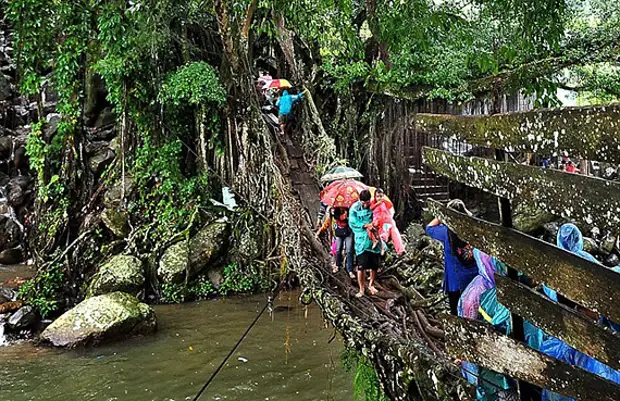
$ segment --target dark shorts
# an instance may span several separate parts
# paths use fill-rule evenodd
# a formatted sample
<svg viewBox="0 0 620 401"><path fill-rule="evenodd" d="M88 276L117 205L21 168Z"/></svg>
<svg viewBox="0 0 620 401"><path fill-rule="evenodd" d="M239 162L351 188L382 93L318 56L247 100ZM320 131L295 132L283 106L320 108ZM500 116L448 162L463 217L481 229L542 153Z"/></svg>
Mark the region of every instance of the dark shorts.
<svg viewBox="0 0 620 401"><path fill-rule="evenodd" d="M364 270L376 270L380 267L381 263L381 255L370 251L366 251L361 254L357 256L357 264L359 269Z"/></svg>
<svg viewBox="0 0 620 401"><path fill-rule="evenodd" d="M292 116L289 114L280 114L279 117L279 123L282 124L286 124L291 120L290 116Z"/></svg>

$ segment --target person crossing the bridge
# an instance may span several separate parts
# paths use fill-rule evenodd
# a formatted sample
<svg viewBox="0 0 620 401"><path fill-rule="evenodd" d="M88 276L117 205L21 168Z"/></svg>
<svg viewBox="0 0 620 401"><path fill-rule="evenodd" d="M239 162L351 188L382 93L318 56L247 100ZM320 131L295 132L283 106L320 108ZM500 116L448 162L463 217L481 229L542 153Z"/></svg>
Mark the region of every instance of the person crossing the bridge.
<svg viewBox="0 0 620 401"><path fill-rule="evenodd" d="M279 107L279 119L282 135L286 134L286 130L291 127L290 126L293 121L292 110L294 104L303 98L303 91L297 95L290 95L287 89L284 89L281 96L277 101L275 105Z"/></svg>
<svg viewBox="0 0 620 401"><path fill-rule="evenodd" d="M330 215L325 220L323 224L317 231L316 235L317 239L322 232L329 232L330 236L330 242L333 244L332 249L335 259L335 263L333 267L333 273L337 273L342 268L343 262L343 251L346 251L346 270L349 276L353 279L355 278L353 271L354 251L354 245L353 233L348 223L348 209L343 207L337 207L329 210Z"/></svg>
<svg viewBox="0 0 620 401"><path fill-rule="evenodd" d="M372 220L373 214L370 208L371 199L371 195L370 191L365 189L359 193L359 201L355 202L350 208L349 217L349 225L354 232L355 252L357 257L358 269L357 273L358 277L359 291L356 295L357 298L364 296L366 289L366 271L369 271L370 278L367 289L373 296L379 292L374 286L376 278L376 273L381 263L380 258L381 250L374 247L367 230L372 227Z"/></svg>

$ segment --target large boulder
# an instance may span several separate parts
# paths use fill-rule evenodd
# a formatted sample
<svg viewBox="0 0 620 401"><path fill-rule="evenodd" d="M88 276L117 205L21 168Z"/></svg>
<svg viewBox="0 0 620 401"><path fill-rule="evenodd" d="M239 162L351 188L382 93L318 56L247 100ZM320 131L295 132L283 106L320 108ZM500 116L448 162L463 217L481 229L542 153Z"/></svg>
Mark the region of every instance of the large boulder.
<svg viewBox="0 0 620 401"><path fill-rule="evenodd" d="M167 248L159 262L158 272L158 277L165 283L179 283L183 281L189 266L189 247L187 241L181 241Z"/></svg>
<svg viewBox="0 0 620 401"><path fill-rule="evenodd" d="M64 314L46 328L40 336L41 340L58 347L72 347L94 345L99 343L122 339L130 336L153 333L157 326L155 313L150 307L129 294L121 292L116 292L86 299L75 307Z"/></svg>
<svg viewBox="0 0 620 401"><path fill-rule="evenodd" d="M122 199L123 191L123 180L119 180L116 185L112 186L106 193L104 197L104 205L108 208L117 208L122 207L123 203ZM125 187L124 190L124 194L126 198L130 197L133 193L135 187L133 179L131 176L126 176L124 182Z"/></svg>
<svg viewBox="0 0 620 401"><path fill-rule="evenodd" d="M22 232L20 227L16 221L5 215L0 215L0 251L16 247L20 243L22 236Z"/></svg>
<svg viewBox="0 0 620 401"><path fill-rule="evenodd" d="M11 137L9 136L4 136L0 137L0 159L5 160L5 159L9 159L13 150L13 141Z"/></svg>
<svg viewBox="0 0 620 401"><path fill-rule="evenodd" d="M189 275L188 280L200 273L226 249L228 230L228 225L224 222L216 222L208 225L199 231L197 235L190 239L188 246L187 241L181 241L173 245L166 250L160 260L158 270L158 277L165 283L178 283L184 281L187 273Z"/></svg>
<svg viewBox="0 0 620 401"><path fill-rule="evenodd" d="M525 203L519 203L515 205L513 216L513 225L518 230L527 233L534 233L538 234L542 232L544 225L553 221L557 218L554 215L540 210L536 206Z"/></svg>
<svg viewBox="0 0 620 401"><path fill-rule="evenodd" d="M87 293L88 296L94 296L108 293L116 291L121 291L133 294L137 294L144 284L145 280L144 271L142 263L139 259L129 255L116 255L103 265L95 275L90 284Z"/></svg>
<svg viewBox="0 0 620 401"><path fill-rule="evenodd" d="M225 250L227 241L228 231L228 226L226 222L216 222L208 225L201 229L195 237L190 240L189 264L192 274L198 273L205 267Z"/></svg>
<svg viewBox="0 0 620 401"><path fill-rule="evenodd" d="M94 174L99 174L115 156L114 152L111 150L106 148L97 153L94 154L89 158L88 163L91 170Z"/></svg>
<svg viewBox="0 0 620 401"><path fill-rule="evenodd" d="M250 265L255 260L260 257L260 246L261 240L260 235L257 235L257 226L252 225L239 230L235 234L234 260L241 265Z"/></svg>
<svg viewBox="0 0 620 401"><path fill-rule="evenodd" d="M17 248L6 249L0 252L0 264L7 265L11 265L18 264L23 262L23 250L19 247L15 247Z"/></svg>
<svg viewBox="0 0 620 401"><path fill-rule="evenodd" d="M116 118L111 108L112 107L105 107L99 114L95 122L94 123L94 127L100 128L106 126L113 124L116 122Z"/></svg>

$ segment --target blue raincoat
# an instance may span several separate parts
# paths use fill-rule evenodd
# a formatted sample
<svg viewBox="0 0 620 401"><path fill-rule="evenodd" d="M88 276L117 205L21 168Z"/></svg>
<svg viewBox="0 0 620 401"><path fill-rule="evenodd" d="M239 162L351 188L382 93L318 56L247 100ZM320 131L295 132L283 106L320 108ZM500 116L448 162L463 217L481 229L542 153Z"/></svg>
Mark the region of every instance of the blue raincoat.
<svg viewBox="0 0 620 401"><path fill-rule="evenodd" d="M615 383L620 385L620 372L619 372L600 362L576 350L554 337L549 337L543 344L541 351L546 354L561 361L571 365L577 366L589 372L597 375ZM546 389L542 391L542 401L574 401L574 399L554 393Z"/></svg>
<svg viewBox="0 0 620 401"><path fill-rule="evenodd" d="M426 227L426 234L434 239L442 242L444 246L444 259L445 269L443 283L443 288L444 292L464 291L478 273L477 269L464 267L454 254L453 254L448 235L448 227L440 223L439 225Z"/></svg>
<svg viewBox="0 0 620 401"><path fill-rule="evenodd" d="M543 341L540 351L552 357L571 365L577 366L585 370L600 376L615 383L620 384L620 372L619 372L600 362L571 347L559 339L552 337L548 337ZM557 246L562 249L566 250L595 263L599 263L592 255L583 250L583 237L579 229L573 224L564 224L560 229L557 236ZM572 398L560 395L545 389L542 394L543 401L572 401ZM557 302L557 293L553 290L543 285L543 290L548 297ZM601 320L606 322L612 327L616 325L602 316Z"/></svg>
<svg viewBox="0 0 620 401"><path fill-rule="evenodd" d="M292 109L294 103L303 98L303 93L296 95L290 95L287 90L284 90L282 95L275 104L279 107L279 115L287 115L291 113Z"/></svg>
<svg viewBox="0 0 620 401"><path fill-rule="evenodd" d="M575 254L594 263L599 263L591 254L583 250L584 248L583 236L578 227L573 224L568 223L561 226L557 235L557 247ZM549 298L556 302L558 301L557 292L543 284L543 291Z"/></svg>

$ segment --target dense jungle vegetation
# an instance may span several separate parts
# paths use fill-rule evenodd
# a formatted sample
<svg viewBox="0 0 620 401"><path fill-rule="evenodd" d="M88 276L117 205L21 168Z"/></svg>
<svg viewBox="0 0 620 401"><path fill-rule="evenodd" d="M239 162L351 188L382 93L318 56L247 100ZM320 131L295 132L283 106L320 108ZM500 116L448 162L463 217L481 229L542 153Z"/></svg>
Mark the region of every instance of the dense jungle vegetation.
<svg viewBox="0 0 620 401"><path fill-rule="evenodd" d="M500 93L522 92L535 97L537 106L558 106L557 88L574 90L582 103L614 101L620 97L620 2L600 0L409 0L405 1L359 0L130 0L11 0L2 4L13 40L12 58L17 67L16 84L21 95L36 103L25 146L36 189L28 212L28 249L39 269L36 278L21 291L45 316L82 299L86 282L103 260L118 252L130 253L147 262L147 293L153 300L180 301L190 290L204 295L214 292L206 280L170 287L160 284L156 272L158 260L168 246L191 236L206 222L228 213L239 256L221 263L231 266L226 274L247 277L240 290L269 288L271 280L301 266L306 248L299 226L300 214L278 153L277 140L262 119L254 81L263 70L309 90L314 100L302 103L295 135L318 174L343 159L390 193L401 216L412 196L405 178L407 163L398 156L398 141L380 126L387 105L399 100L463 102ZM233 215L213 206L209 199L219 199L222 186L234 187L241 210ZM105 139L114 154L93 168L89 149ZM101 220L120 222L115 233L101 226ZM48 115L59 113L54 130Z"/></svg>

